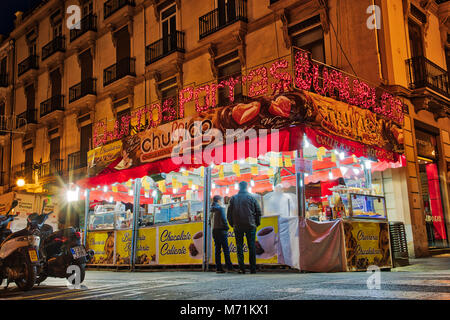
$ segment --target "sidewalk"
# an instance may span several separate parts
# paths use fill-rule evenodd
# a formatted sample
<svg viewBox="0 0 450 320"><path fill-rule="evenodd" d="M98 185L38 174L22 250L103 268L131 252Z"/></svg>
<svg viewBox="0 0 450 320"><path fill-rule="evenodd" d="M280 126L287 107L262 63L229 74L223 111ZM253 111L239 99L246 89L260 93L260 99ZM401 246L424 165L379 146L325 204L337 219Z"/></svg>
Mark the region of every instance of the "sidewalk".
<svg viewBox="0 0 450 320"><path fill-rule="evenodd" d="M437 272L446 271L450 272L450 254L440 254L442 255L437 255L425 258L413 259L409 259L410 264L409 266L394 268L390 270L393 272Z"/></svg>

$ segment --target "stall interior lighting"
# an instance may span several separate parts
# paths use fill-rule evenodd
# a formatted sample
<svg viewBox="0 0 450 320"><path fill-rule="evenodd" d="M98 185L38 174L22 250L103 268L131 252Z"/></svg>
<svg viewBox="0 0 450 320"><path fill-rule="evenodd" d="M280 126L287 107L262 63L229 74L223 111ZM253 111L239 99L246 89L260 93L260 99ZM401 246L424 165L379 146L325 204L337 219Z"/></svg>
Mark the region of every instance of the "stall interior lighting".
<svg viewBox="0 0 450 320"><path fill-rule="evenodd" d="M226 194L229 194L229 188L227 186L226 190Z"/></svg>
<svg viewBox="0 0 450 320"><path fill-rule="evenodd" d="M211 186L213 190L214 188L215 190L216 186L214 182L213 181Z"/></svg>
<svg viewBox="0 0 450 320"><path fill-rule="evenodd" d="M235 183L234 187L236 191L237 189L238 191L239 186L238 188L238 183Z"/></svg>
<svg viewBox="0 0 450 320"><path fill-rule="evenodd" d="M105 194L108 190L108 187L105 185L103 188L103 192L105 192Z"/></svg>
<svg viewBox="0 0 450 320"><path fill-rule="evenodd" d="M128 189L128 194L129 196L133 196L133 191L131 188L129 191Z"/></svg>
<svg viewBox="0 0 450 320"><path fill-rule="evenodd" d="M255 182L252 178L250 181L251 188L252 187L256 186L255 185Z"/></svg>
<svg viewBox="0 0 450 320"><path fill-rule="evenodd" d="M344 160L345 158L345 153L343 152L342 151L339 155L340 160Z"/></svg>
<svg viewBox="0 0 450 320"><path fill-rule="evenodd" d="M157 195L157 191L155 190L153 190L152 195L154 197L158 196Z"/></svg>
<svg viewBox="0 0 450 320"><path fill-rule="evenodd" d="M367 169L371 169L371 161L370 160L366 160L364 163L365 168Z"/></svg>
<svg viewBox="0 0 450 320"><path fill-rule="evenodd" d="M353 172L357 175L360 173L359 169L355 168L353 168Z"/></svg>
<svg viewBox="0 0 450 320"><path fill-rule="evenodd" d="M145 192L144 194L145 198L149 198L149 192Z"/></svg>
<svg viewBox="0 0 450 320"><path fill-rule="evenodd" d="M332 180L333 178L333 176L332 171L329 171L329 179Z"/></svg>
<svg viewBox="0 0 450 320"><path fill-rule="evenodd" d="M109 198L109 202L112 203L114 202L114 200L112 196Z"/></svg>

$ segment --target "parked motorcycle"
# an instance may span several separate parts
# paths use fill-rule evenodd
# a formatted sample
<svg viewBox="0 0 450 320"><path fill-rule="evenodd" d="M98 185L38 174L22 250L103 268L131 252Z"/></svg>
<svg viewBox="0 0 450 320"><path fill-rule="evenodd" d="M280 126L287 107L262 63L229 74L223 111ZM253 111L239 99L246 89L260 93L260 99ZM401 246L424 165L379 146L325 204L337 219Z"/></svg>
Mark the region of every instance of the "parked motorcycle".
<svg viewBox="0 0 450 320"><path fill-rule="evenodd" d="M72 228L63 229L53 232L53 228L44 222L52 212L46 214L42 213L38 218L41 238L40 252L41 260L41 265L36 283L41 284L47 277L68 278L74 273L68 273L68 267L73 265L78 266L80 274L79 277L80 283L84 282L86 263L95 255L92 250L87 251L81 241L81 233ZM45 201L43 208L44 209L46 203ZM72 282L76 282L74 278Z"/></svg>
<svg viewBox="0 0 450 320"><path fill-rule="evenodd" d="M8 214L17 206L18 201L14 200L9 210L5 216L1 218L0 227L0 234L4 239L0 246L0 285L6 277L8 286L13 280L20 289L24 291L29 290L34 286L38 272L39 260L38 249L39 251L40 238L35 229L27 220L27 228L13 233L7 229L8 223L14 220L14 216Z"/></svg>

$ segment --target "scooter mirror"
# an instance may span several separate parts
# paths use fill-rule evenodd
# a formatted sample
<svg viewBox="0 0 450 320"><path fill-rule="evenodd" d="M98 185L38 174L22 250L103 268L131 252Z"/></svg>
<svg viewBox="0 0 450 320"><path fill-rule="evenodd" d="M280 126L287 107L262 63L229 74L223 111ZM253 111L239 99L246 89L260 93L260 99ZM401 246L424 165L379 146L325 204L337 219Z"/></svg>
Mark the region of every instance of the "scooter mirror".
<svg viewBox="0 0 450 320"><path fill-rule="evenodd" d="M18 201L16 200L14 200L11 205L11 209L13 209L18 205Z"/></svg>

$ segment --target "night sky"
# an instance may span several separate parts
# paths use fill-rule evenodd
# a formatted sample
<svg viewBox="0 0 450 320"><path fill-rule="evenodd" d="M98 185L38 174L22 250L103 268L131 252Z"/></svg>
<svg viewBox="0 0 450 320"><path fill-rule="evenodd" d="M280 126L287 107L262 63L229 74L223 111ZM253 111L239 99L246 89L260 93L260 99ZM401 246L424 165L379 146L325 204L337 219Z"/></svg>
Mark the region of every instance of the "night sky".
<svg viewBox="0 0 450 320"><path fill-rule="evenodd" d="M38 4L42 0L0 0L0 34L8 35L13 29L14 25L14 17L15 19L14 13L17 11L22 11L24 12Z"/></svg>

